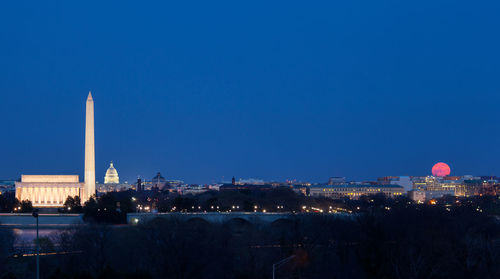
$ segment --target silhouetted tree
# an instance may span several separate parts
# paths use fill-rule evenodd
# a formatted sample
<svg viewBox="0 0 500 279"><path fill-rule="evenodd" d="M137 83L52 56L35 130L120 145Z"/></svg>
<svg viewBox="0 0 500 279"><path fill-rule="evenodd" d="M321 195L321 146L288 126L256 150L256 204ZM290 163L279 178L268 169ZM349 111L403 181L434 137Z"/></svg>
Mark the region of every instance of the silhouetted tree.
<svg viewBox="0 0 500 279"><path fill-rule="evenodd" d="M62 210L65 212L70 213L81 213L83 212L83 208L81 204L81 201L79 196L75 196L75 197L68 196L65 202L64 203Z"/></svg>
<svg viewBox="0 0 500 279"><path fill-rule="evenodd" d="M29 200L22 200L20 204L22 214L23 213L29 213L33 211L33 209L32 202Z"/></svg>
<svg viewBox="0 0 500 279"><path fill-rule="evenodd" d="M13 212L15 208L19 207L20 203L16 197L14 192L5 192L7 193L2 193L0 196L0 212Z"/></svg>

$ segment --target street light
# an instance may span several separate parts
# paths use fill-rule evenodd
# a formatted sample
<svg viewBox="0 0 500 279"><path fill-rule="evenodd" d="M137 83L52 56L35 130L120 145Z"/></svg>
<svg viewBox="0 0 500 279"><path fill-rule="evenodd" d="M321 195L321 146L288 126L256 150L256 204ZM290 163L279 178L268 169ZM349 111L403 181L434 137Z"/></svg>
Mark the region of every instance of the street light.
<svg viewBox="0 0 500 279"><path fill-rule="evenodd" d="M39 218L38 209L34 209L32 215L35 219L36 217L36 278L38 279L40 278L39 271Z"/></svg>

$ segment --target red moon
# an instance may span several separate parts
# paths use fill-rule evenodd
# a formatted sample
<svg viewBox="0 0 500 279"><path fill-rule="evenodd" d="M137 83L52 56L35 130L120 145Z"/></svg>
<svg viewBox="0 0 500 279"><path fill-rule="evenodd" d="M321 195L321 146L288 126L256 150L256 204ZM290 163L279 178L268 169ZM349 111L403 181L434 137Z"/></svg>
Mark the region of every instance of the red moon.
<svg viewBox="0 0 500 279"><path fill-rule="evenodd" d="M440 162L436 164L435 164L432 169L432 175L436 177L444 177L450 175L451 171L449 166L446 163Z"/></svg>

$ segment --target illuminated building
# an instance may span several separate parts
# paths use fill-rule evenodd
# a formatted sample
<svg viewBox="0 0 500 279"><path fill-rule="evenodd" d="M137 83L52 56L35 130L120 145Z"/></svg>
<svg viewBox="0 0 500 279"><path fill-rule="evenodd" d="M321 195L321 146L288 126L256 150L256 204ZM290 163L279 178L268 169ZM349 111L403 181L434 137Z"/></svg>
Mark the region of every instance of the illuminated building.
<svg viewBox="0 0 500 279"><path fill-rule="evenodd" d="M435 183L429 184L426 190L429 191L439 191L452 192L454 195L457 188L457 186L459 186L461 182L453 180L454 181L442 180L436 180Z"/></svg>
<svg viewBox="0 0 500 279"><path fill-rule="evenodd" d="M405 190L405 191L409 191L413 189L413 183L410 177L408 176L385 176L387 177L382 177L377 179L378 184L390 184L402 186Z"/></svg>
<svg viewBox="0 0 500 279"><path fill-rule="evenodd" d="M239 181L235 182L235 184L242 185L248 184L249 185L262 185L267 184L264 180L252 178L244 179L242 179L240 177Z"/></svg>
<svg viewBox="0 0 500 279"><path fill-rule="evenodd" d="M467 197L479 195L490 185L493 185L497 182L481 179L483 178L467 175L465 176L456 176L436 177L432 176L422 177L414 177L413 180L414 189L418 190L425 191L427 199L433 199L442 197L446 195L457 196L463 196Z"/></svg>
<svg viewBox="0 0 500 279"><path fill-rule="evenodd" d="M356 184L346 184L342 185L316 185L310 186L310 196L337 198L348 197L352 199L357 199L362 196L371 195L382 193L389 197L394 197L403 195L405 191L403 187L398 185L378 185Z"/></svg>
<svg viewBox="0 0 500 279"><path fill-rule="evenodd" d="M16 193L16 198L20 200L30 200L35 207L61 207L68 196L80 196L82 203L86 201L96 193L95 184L95 157L94 134L94 103L90 91L86 103L86 117L85 140L85 176L84 183L79 183L79 175L22 175L21 181L15 183Z"/></svg>
<svg viewBox="0 0 500 279"><path fill-rule="evenodd" d="M431 176L424 177L414 177L413 180L414 189L416 190L425 191L426 199L433 199L442 197L448 195L455 196L457 188L460 189L460 181L453 180L449 181L442 178Z"/></svg>
<svg viewBox="0 0 500 279"><path fill-rule="evenodd" d="M269 190L273 189L272 185L270 184L239 184L233 185L232 183L230 184L224 184L219 187L219 191L226 191L243 190L254 191L265 190Z"/></svg>
<svg viewBox="0 0 500 279"><path fill-rule="evenodd" d="M30 200L35 207L62 207L68 196L81 196L85 187L85 183L79 183L79 175L22 175L21 182L16 182L16 198L20 200Z"/></svg>
<svg viewBox="0 0 500 279"><path fill-rule="evenodd" d="M412 191L408 191L408 198L416 202L423 203L426 201L426 192L421 190L410 190Z"/></svg>
<svg viewBox="0 0 500 279"><path fill-rule="evenodd" d="M432 176L427 176L423 177L414 177L413 180L413 187L414 189L423 190L433 190L438 188L439 186L439 182L437 178Z"/></svg>
<svg viewBox="0 0 500 279"><path fill-rule="evenodd" d="M119 184L119 178L117 170L114 168L113 161L112 163L111 161L110 166L107 171L104 180L104 184Z"/></svg>
<svg viewBox="0 0 500 279"><path fill-rule="evenodd" d="M96 188L97 192L102 193L113 192L126 191L133 188L135 186L126 182L125 183L115 184L102 184L96 183Z"/></svg>
<svg viewBox="0 0 500 279"><path fill-rule="evenodd" d="M193 194L193 195L200 194L206 192L210 190L211 189L207 186L192 184L190 185L182 185L175 188L178 193L182 195Z"/></svg>
<svg viewBox="0 0 500 279"><path fill-rule="evenodd" d="M463 182L460 186L459 191L457 191L461 194L458 196L463 196L467 197L479 195L481 194L481 190L483 185L483 180L479 179L468 179L463 181Z"/></svg>

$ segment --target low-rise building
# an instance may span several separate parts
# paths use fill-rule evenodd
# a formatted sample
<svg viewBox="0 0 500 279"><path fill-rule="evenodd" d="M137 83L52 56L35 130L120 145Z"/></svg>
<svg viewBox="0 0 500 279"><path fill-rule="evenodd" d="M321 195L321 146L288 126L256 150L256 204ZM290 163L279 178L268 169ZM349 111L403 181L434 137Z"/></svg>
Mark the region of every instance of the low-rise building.
<svg viewBox="0 0 500 279"><path fill-rule="evenodd" d="M16 198L20 200L30 200L35 207L62 207L68 196L81 196L84 189L84 183L79 183L79 175L22 175L20 182L15 182L16 192Z"/></svg>
<svg viewBox="0 0 500 279"><path fill-rule="evenodd" d="M428 176L424 177L413 177L413 189L416 190L425 191L426 198L427 200L431 199L440 198L446 195L457 196L465 196L465 189L464 180L460 177L441 177Z"/></svg>
<svg viewBox="0 0 500 279"><path fill-rule="evenodd" d="M398 185L385 185L351 184L344 184L342 185L314 185L310 187L310 196L335 198L348 197L352 199L357 199L362 196L371 195L382 193L389 197L395 197L403 195L405 191L403 187Z"/></svg>
<svg viewBox="0 0 500 279"><path fill-rule="evenodd" d="M114 184L109 183L107 184L102 184L98 183L96 184L96 188L97 192L101 193L114 192L126 191L133 188L135 186L131 184L124 182L126 183Z"/></svg>
<svg viewBox="0 0 500 279"><path fill-rule="evenodd" d="M409 191L408 192L408 198L414 201L415 202L424 203L426 200L426 192L422 190L411 190Z"/></svg>
<svg viewBox="0 0 500 279"><path fill-rule="evenodd" d="M199 194L206 192L210 190L208 187L201 185L191 184L193 185L188 185L184 184L175 188L179 194L183 195L192 194L194 195Z"/></svg>
<svg viewBox="0 0 500 279"><path fill-rule="evenodd" d="M270 190L273 188L271 184L257 184L259 185L253 184L224 184L219 187L220 192L221 191L236 190L248 190L252 191L261 190Z"/></svg>

